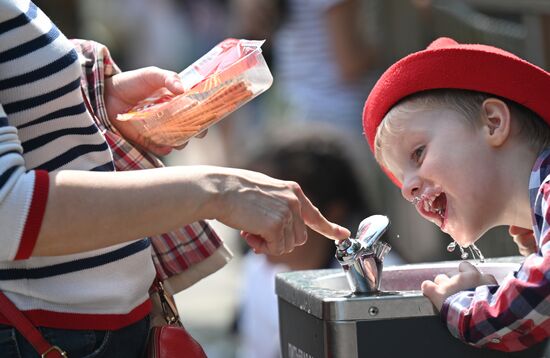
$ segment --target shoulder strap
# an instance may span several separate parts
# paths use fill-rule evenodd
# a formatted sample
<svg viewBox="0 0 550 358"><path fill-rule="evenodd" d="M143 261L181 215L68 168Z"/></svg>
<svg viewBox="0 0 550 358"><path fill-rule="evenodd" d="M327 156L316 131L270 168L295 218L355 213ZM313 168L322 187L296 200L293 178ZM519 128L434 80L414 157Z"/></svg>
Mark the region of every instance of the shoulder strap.
<svg viewBox="0 0 550 358"><path fill-rule="evenodd" d="M42 358L51 358L49 357L60 358L67 357L67 354L57 346L53 346L45 340L41 333L30 321L12 302L4 293L0 292L0 312L25 338L35 349L40 354Z"/></svg>

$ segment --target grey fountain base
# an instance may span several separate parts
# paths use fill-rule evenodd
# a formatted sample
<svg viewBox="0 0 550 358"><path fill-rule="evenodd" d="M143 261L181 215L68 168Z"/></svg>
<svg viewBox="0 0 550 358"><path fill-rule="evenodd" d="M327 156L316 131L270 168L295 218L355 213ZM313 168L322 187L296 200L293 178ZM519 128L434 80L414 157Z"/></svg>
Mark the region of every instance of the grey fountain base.
<svg viewBox="0 0 550 358"><path fill-rule="evenodd" d="M419 291L420 283L426 279L433 279L437 273L454 274L459 261L386 267L382 276L381 295L355 296L350 293L343 271L339 269L300 271L278 274L276 281L276 291L278 296L281 345L283 358L378 358L425 357L450 358L481 357L485 358L502 357L550 357L547 341L521 352L507 353L469 346L452 337L431 303ZM482 272L494 274L498 282L518 267L521 257L493 259L479 266Z"/></svg>

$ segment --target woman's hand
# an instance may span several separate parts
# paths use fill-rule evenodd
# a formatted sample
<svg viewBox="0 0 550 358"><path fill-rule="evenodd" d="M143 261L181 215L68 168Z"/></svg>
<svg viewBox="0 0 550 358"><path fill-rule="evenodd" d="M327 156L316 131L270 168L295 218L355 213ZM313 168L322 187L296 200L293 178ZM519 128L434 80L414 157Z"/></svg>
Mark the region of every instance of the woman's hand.
<svg viewBox="0 0 550 358"><path fill-rule="evenodd" d="M212 181L220 183L218 187L220 200L214 204L215 218L226 225L241 230L241 235L255 252L276 255L290 252L297 246L304 244L307 239L307 226L325 236L334 240L341 240L350 236L350 231L327 220L304 194L299 185L294 182L278 180L257 172L237 169L222 168L218 175L213 176Z"/></svg>
<svg viewBox="0 0 550 358"><path fill-rule="evenodd" d="M536 253L538 249L534 234L532 230L520 227L514 226L510 226L508 232L512 236L513 240L517 245L519 250L519 253L524 256L528 256L531 254Z"/></svg>
<svg viewBox="0 0 550 358"><path fill-rule="evenodd" d="M349 230L328 221L306 197L296 183L279 180L252 171L212 166L175 166L135 171L101 172L74 170L63 170L50 174L52 185L48 195L48 202L37 243L33 252L33 256L57 256L93 250L148 236L160 234L189 223L205 219L215 219L229 226L242 231L247 242L258 252L278 255L304 243L307 237L306 226L332 239L344 239L350 235ZM65 225L67 217L71 217L71 225ZM71 237L69 241L58 238ZM101 210L89 210L98 206Z"/></svg>
<svg viewBox="0 0 550 358"><path fill-rule="evenodd" d="M434 279L434 281L427 280L422 283L421 288L424 295L430 299L439 312L440 311L445 300L450 296L458 292L468 289L474 288L483 285L490 285L497 284L496 279L491 275L482 273L475 267L467 261L462 261L459 266L459 274L449 277L444 274L437 275Z"/></svg>
<svg viewBox="0 0 550 358"><path fill-rule="evenodd" d="M156 155L161 156L169 154L173 148L169 146L164 146L155 144L147 140L140 132L140 131L127 121L118 121L116 118L118 114L125 113L144 99L150 96L155 92L159 90L163 90L176 95L182 94L184 89L178 75L174 72L154 67L147 67L141 69L119 73L105 80L105 100L107 113L111 122L122 135L126 139L141 148ZM205 136L206 132L203 132L199 137Z"/></svg>

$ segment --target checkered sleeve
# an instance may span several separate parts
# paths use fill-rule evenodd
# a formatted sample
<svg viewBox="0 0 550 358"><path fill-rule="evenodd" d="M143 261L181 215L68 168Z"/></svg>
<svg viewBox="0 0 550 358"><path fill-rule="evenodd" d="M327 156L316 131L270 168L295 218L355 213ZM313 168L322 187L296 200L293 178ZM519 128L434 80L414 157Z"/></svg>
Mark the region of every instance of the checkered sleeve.
<svg viewBox="0 0 550 358"><path fill-rule="evenodd" d="M475 346L505 351L517 351L525 349L549 337L550 333L550 215L549 207L550 184L546 182L539 186L535 207L535 216L536 228L540 229L540 235L535 235L539 246L539 251L527 257L519 270L513 276L502 282L500 286L481 286L469 291L460 292L446 299L442 309L442 317L452 334L462 340Z"/></svg>
<svg viewBox="0 0 550 358"><path fill-rule="evenodd" d="M90 106L95 122L105 137L112 152L116 170L121 171L146 169L164 166L162 162L155 157L138 149L122 137L110 123L105 107L104 94L104 79L117 74L120 70L112 59L108 50L104 45L93 41L76 39L72 41L76 48L82 67L81 85L87 102ZM153 250L153 259L159 278L163 280L181 273L212 255L222 244L221 239L207 222L199 221L160 235L150 237Z"/></svg>

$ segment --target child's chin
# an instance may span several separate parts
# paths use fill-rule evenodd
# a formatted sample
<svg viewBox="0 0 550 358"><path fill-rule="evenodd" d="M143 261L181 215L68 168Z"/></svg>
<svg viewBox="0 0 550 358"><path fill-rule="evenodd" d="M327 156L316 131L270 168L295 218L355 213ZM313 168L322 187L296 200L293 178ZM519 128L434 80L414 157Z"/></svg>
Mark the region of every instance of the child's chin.
<svg viewBox="0 0 550 358"><path fill-rule="evenodd" d="M457 234L458 230L455 229L452 224L450 226L448 222L444 222L444 224L440 226L440 230L445 233L452 237L456 242L458 240L456 239L463 236Z"/></svg>
<svg viewBox="0 0 550 358"><path fill-rule="evenodd" d="M473 244L477 241L478 237L478 236L475 235L470 233L466 233L462 232L463 233L455 234L453 235L449 234L453 239L458 244L464 248L465 248Z"/></svg>
<svg viewBox="0 0 550 358"><path fill-rule="evenodd" d="M478 235L478 233L468 232L462 228L458 228L455 226L446 222L444 226L442 224L441 231L447 234L458 244L463 247L466 247L472 244L474 244L481 235Z"/></svg>
<svg viewBox="0 0 550 358"><path fill-rule="evenodd" d="M442 229L442 231L449 235L456 243L463 247L468 246L470 240L468 235L462 231L460 230L456 230L455 228L451 227L446 227Z"/></svg>

